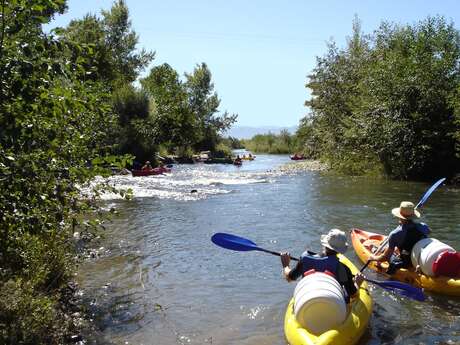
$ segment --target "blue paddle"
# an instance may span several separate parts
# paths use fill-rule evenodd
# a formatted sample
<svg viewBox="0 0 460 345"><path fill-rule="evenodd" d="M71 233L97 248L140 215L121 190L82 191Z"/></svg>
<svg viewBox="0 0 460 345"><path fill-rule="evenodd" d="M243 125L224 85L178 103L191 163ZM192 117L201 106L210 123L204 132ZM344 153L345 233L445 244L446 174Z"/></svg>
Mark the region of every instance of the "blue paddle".
<svg viewBox="0 0 460 345"><path fill-rule="evenodd" d="M216 233L211 237L211 241L215 244L226 249L237 251L260 251L279 256L281 255L281 253L273 251L258 247L256 244L248 239L234 235L225 233ZM294 257L290 257L292 260L299 261L299 259Z"/></svg>
<svg viewBox="0 0 460 345"><path fill-rule="evenodd" d="M254 242L242 237L225 233L216 233L211 237L211 241L215 244L226 249L237 251L262 251L273 255L280 256L281 253L265 249L257 246ZM396 281L379 281L365 278L365 280L383 288L389 291L395 292L419 301L423 301L425 298L423 290L412 286L408 284ZM292 260L298 261L300 259L290 256ZM366 264L363 269L368 266Z"/></svg>
<svg viewBox="0 0 460 345"><path fill-rule="evenodd" d="M415 209L416 209L423 206L423 205L435 189L446 180L446 178L442 178L439 180L431 186L423 196L419 202L415 207Z"/></svg>
<svg viewBox="0 0 460 345"><path fill-rule="evenodd" d="M423 289L415 287L411 285L397 281L382 281L374 280L369 278L365 278L365 280L375 285L379 286L388 291L398 293L402 295L418 301L425 301L426 297L424 293L423 294Z"/></svg>

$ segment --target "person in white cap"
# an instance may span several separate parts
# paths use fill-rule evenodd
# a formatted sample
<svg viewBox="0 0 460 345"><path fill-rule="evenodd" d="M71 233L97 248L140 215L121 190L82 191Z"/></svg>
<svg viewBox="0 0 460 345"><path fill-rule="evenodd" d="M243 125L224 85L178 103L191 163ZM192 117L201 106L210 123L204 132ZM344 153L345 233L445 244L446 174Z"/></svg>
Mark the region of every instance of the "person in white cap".
<svg viewBox="0 0 460 345"><path fill-rule="evenodd" d="M327 235L321 235L321 243L323 247L323 251L319 255L309 251L304 252L301 256L296 266L292 270L289 266L290 262L290 255L286 252L281 253L281 261L283 268L283 274L287 281L292 281L304 276L312 272L325 272L330 274L336 278L343 288L346 301L348 303L350 299L357 292L365 277L360 273L353 275L348 267L339 261L337 253L343 254L347 251L348 245L345 233L338 229L331 229Z"/></svg>
<svg viewBox="0 0 460 345"><path fill-rule="evenodd" d="M408 201L402 201L399 207L392 209L392 214L399 219L399 225L389 234L388 241L388 247L381 253L372 254L369 259L379 262L389 261L389 266L386 273L393 274L400 268L408 268L412 266L411 259L411 251L415 244L420 240L427 237L430 232L429 228L426 224L414 222L414 219L420 217L420 212L416 210L413 203ZM397 247L400 255L395 255L394 251Z"/></svg>

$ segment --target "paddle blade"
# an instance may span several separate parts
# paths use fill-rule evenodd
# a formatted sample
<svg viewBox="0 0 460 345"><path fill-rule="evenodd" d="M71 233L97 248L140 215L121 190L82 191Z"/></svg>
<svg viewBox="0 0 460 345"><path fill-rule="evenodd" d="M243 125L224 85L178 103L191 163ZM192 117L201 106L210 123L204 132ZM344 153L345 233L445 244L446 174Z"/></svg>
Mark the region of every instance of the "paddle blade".
<svg viewBox="0 0 460 345"><path fill-rule="evenodd" d="M396 281L379 281L367 278L365 280L385 289L389 291L394 292L407 297L419 301L423 301L427 298L423 292L423 289L415 287L411 285L402 282Z"/></svg>
<svg viewBox="0 0 460 345"><path fill-rule="evenodd" d="M446 180L446 178L442 178L439 180L429 188L422 198L416 206L415 209L416 209L423 206L423 205L429 197L434 190L441 184Z"/></svg>
<svg viewBox="0 0 460 345"><path fill-rule="evenodd" d="M215 233L211 238L212 242L217 245L224 248L237 251L242 251L261 250L255 243L245 238L225 233Z"/></svg>

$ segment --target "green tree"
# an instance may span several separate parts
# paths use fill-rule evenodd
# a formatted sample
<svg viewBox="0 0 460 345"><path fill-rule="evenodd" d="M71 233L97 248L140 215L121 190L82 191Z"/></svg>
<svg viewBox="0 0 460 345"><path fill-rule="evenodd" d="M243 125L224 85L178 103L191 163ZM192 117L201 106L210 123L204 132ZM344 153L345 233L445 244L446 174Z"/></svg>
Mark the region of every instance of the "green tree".
<svg viewBox="0 0 460 345"><path fill-rule="evenodd" d="M91 56L89 50L77 59L78 53L88 49L63 39L59 40L42 32L41 26L66 6L64 1L39 0L13 1L2 0L0 8L0 186L0 300L0 344L63 344L76 328L63 301L62 292L72 275L75 253L72 235L77 228L83 231L100 221L96 219L88 220L82 215L98 210L92 200L81 198L81 189L97 174L106 172L98 163L124 163L113 157L108 134L117 122L110 103L110 97L103 84L85 79L88 60Z"/></svg>
<svg viewBox="0 0 460 345"><path fill-rule="evenodd" d="M153 115L153 120L157 129L156 143L167 145L170 149L179 148L190 147L195 140L196 134L196 120L191 111L188 105L187 94L177 72L168 63L152 68L149 75L140 81L143 88L151 97L155 111Z"/></svg>
<svg viewBox="0 0 460 345"><path fill-rule="evenodd" d="M459 68L460 44L458 31L441 17L430 17L414 26L398 27L384 24L377 33L376 46L373 52L372 67L369 71L368 85L370 86L369 103L373 107L366 112L373 113L370 123L373 127L370 133L380 139L373 143L373 149L377 152L387 171L391 175L404 178L433 177L451 173L458 168L458 162L455 158L455 142L452 135L459 129L453 121L453 110L449 102L458 85L460 73Z"/></svg>
<svg viewBox="0 0 460 345"><path fill-rule="evenodd" d="M354 174L359 174L382 168L387 175L397 178L430 178L442 175L449 176L458 171L459 165L456 149L458 126L454 119L455 98L459 80L459 56L460 48L458 31L441 17L430 17L413 26L401 26L383 23L371 37L360 34L359 20L355 20L352 35L345 49L340 50L333 44L329 45L327 54L317 60L317 64L307 83L313 97L305 103L311 110L309 117L300 124L298 132L302 138L305 149L312 154L330 162L334 168Z"/></svg>
<svg viewBox="0 0 460 345"><path fill-rule="evenodd" d="M194 145L196 149L203 150L214 150L220 139L220 134L231 127L237 118L236 114L231 115L226 112L219 114L219 110L220 100L217 94L214 90L214 85L212 81L212 76L210 71L205 63L201 63L195 67L194 71L190 74L185 73L186 79L185 86L188 98L188 104L190 110L197 120L198 128L198 140Z"/></svg>
<svg viewBox="0 0 460 345"><path fill-rule="evenodd" d="M109 11L102 11L103 20L102 21L105 33L105 41L113 59L113 70L120 74L116 80L120 83L130 83L135 81L140 73L154 58L154 53L141 49L138 53L136 48L139 38L135 31L131 29L132 24L129 18L129 10L124 0L117 0Z"/></svg>
<svg viewBox="0 0 460 345"><path fill-rule="evenodd" d="M65 40L73 41L77 46L88 47L75 52L81 61L86 61L84 68L87 72L86 79L97 80L102 80L108 83L114 82L117 78L118 72L114 69L113 58L106 42L106 35L103 23L96 15L87 14L82 19L72 20L66 28L59 31Z"/></svg>
<svg viewBox="0 0 460 345"><path fill-rule="evenodd" d="M154 53L141 49L140 52L137 48L139 38L136 32L132 29L132 25L129 16L129 10L124 0L117 0L109 11L102 11L102 19L90 14L86 15L83 19L76 20L72 20L68 26L62 33L65 38L71 40L80 45L84 45L90 48L89 52L92 58L87 62L91 66L84 66L90 77L109 82L112 86L116 88L135 81L141 72L154 59Z"/></svg>
<svg viewBox="0 0 460 345"><path fill-rule="evenodd" d="M151 160L157 151L158 143L157 137L158 133L157 127L155 123L155 116L156 110L151 106L149 96L144 90L140 90L128 84L114 91L112 98L113 109L118 116L119 124L118 130L114 135L118 138L117 143L119 147L118 152L122 154L128 154L132 155L141 161Z"/></svg>

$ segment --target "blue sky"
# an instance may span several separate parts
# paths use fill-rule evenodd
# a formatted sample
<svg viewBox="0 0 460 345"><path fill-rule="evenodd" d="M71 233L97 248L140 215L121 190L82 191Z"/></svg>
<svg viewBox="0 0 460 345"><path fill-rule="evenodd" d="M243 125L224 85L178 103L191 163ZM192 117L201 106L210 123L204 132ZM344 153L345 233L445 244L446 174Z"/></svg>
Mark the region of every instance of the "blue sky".
<svg viewBox="0 0 460 345"><path fill-rule="evenodd" d="M126 0L134 29L139 34L139 46L157 52L152 66L167 62L181 74L192 71L195 65L202 62L207 63L213 75L215 87L222 101L220 109L239 114L237 126L294 126L309 110L302 105L309 96L305 83L316 62L316 57L326 54L326 43L332 39L341 47L345 44L347 36L351 34L352 22L355 14L361 19L363 33L372 33L384 20L402 24L413 24L429 15L442 15L454 22L456 27L460 28L460 2L453 0L434 1L396 0L375 1L343 0L319 1L295 0L286 1L260 0L169 0L165 1L149 0ZM68 0L68 13L54 19L53 26L65 26L72 18L80 18L87 13L100 14L100 9L110 9L113 0Z"/></svg>

